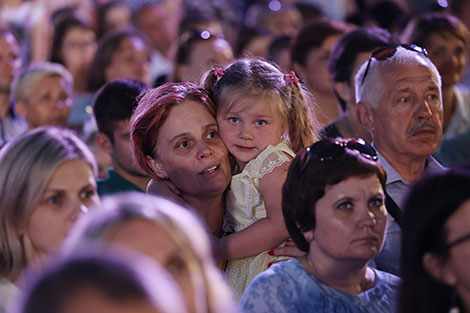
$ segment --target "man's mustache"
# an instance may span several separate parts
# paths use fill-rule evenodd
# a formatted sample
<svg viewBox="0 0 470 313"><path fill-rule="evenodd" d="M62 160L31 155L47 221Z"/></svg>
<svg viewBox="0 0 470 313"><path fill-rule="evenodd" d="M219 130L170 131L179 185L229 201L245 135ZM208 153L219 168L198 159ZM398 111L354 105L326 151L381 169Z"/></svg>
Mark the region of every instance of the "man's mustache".
<svg viewBox="0 0 470 313"><path fill-rule="evenodd" d="M432 122L427 120L423 120L414 125L409 129L407 133L408 135L412 135L417 131L423 128L431 128L435 131L437 131L437 126Z"/></svg>

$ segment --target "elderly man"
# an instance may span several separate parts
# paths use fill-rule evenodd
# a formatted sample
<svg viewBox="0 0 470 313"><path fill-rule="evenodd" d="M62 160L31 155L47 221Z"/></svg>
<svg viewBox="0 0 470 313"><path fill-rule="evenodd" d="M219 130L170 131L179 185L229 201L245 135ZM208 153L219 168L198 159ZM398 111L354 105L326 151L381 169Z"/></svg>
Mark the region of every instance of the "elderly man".
<svg viewBox="0 0 470 313"><path fill-rule="evenodd" d="M390 214L386 240L382 252L374 259L378 268L395 274L399 273L401 237L400 220L402 203L410 184L432 171L442 171L443 167L434 160L431 156L439 146L442 138L443 110L441 91L441 78L436 68L428 58L424 49L416 46L398 46L379 49L373 52L368 62L362 65L355 78L356 96L357 101L356 112L360 123L370 131L381 162L387 172L387 208Z"/></svg>
<svg viewBox="0 0 470 313"><path fill-rule="evenodd" d="M18 113L26 119L29 130L42 126L50 125L66 127L72 102L71 96L73 89L73 79L70 73L60 64L44 62L30 67L26 69L16 76L12 85L12 97L15 102Z"/></svg>
<svg viewBox="0 0 470 313"><path fill-rule="evenodd" d="M27 127L25 120L19 117L10 98L10 86L15 75L20 71L22 63L20 56L20 48L13 34L8 30L0 28L0 148L9 140L25 131Z"/></svg>

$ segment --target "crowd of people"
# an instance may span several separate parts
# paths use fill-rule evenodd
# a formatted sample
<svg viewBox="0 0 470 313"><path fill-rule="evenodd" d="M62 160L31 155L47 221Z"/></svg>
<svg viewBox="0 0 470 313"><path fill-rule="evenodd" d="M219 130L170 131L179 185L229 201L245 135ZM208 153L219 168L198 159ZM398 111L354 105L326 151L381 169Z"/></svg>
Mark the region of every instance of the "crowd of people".
<svg viewBox="0 0 470 313"><path fill-rule="evenodd" d="M470 45L470 2L464 0L408 2L396 0L323 2L312 0L247 1L133 0L5 0L0 2L0 313L91 312L259 313L264 312L470 312Z"/></svg>

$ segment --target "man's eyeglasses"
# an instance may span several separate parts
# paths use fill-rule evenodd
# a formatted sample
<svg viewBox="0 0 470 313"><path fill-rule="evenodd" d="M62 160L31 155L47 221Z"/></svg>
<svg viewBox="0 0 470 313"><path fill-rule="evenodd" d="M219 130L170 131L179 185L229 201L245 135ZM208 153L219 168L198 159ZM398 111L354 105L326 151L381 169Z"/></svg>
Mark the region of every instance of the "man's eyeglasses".
<svg viewBox="0 0 470 313"><path fill-rule="evenodd" d="M346 152L346 148L348 149L357 151L364 157L371 160L376 161L378 158L377 154L374 148L362 139L360 138L358 139L345 140L325 141L320 141L315 143L307 148L307 152L309 153L312 158L317 159L322 162L331 160L341 156Z"/></svg>
<svg viewBox="0 0 470 313"><path fill-rule="evenodd" d="M449 250L449 249L466 241L470 241L470 233L466 233L468 234L461 236L461 237L454 240L449 243L446 244L444 248L446 249L444 250Z"/></svg>
<svg viewBox="0 0 470 313"><path fill-rule="evenodd" d="M375 50L372 52L367 64L366 71L365 69L364 75L361 82L361 85L364 84L365 79L367 76L370 66L372 59L373 58L374 58L378 61L382 61L390 58L394 56L396 52L398 47L402 47L408 50L416 52L425 56L428 57L428 55L425 49L416 45L400 44L401 45L394 46L390 46L379 48Z"/></svg>

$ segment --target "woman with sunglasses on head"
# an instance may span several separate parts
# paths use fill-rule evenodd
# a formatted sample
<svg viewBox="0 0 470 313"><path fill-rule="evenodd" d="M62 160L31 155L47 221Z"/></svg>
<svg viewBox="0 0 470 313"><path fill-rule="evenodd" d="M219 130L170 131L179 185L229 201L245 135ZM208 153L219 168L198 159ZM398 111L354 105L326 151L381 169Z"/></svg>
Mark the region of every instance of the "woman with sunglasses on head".
<svg viewBox="0 0 470 313"><path fill-rule="evenodd" d="M377 156L373 148L362 140L329 139L320 141L299 152L291 164L283 190L282 207L287 228L292 239L298 248L306 253L304 256L275 264L255 278L242 297L240 306L242 312L294 312L395 312L396 296L400 280L396 276L368 267L368 262L377 255L382 247L387 218L384 191L386 176L385 170L377 161Z"/></svg>
<svg viewBox="0 0 470 313"><path fill-rule="evenodd" d="M437 312L470 313L470 272L469 268L470 260L470 172L451 170L444 173L430 177L417 183L411 190L404 209L404 219L402 243L402 267L403 283L401 292L400 311L404 313Z"/></svg>

